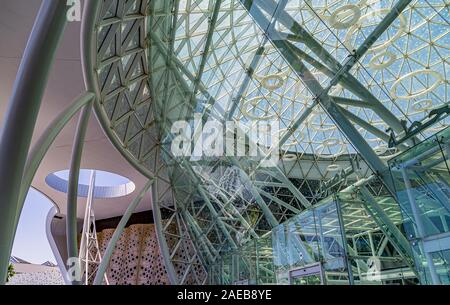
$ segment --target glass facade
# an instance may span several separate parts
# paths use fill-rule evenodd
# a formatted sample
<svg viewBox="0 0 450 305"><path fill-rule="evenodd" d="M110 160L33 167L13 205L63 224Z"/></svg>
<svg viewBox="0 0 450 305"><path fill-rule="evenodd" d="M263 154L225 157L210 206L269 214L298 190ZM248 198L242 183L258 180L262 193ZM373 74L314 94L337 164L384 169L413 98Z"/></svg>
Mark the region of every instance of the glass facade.
<svg viewBox="0 0 450 305"><path fill-rule="evenodd" d="M133 167L152 182L152 203L159 242L171 284L270 284L449 284L450 214L449 136L450 108L449 102L450 12L447 0L102 0L88 2L83 20L83 71L97 119L114 146Z"/></svg>
<svg viewBox="0 0 450 305"><path fill-rule="evenodd" d="M322 283L417 283L414 247L405 236L409 226L397 202L397 194L387 162L447 126L449 119L445 114L409 139L401 141L410 126L426 123L433 111L448 108L448 26L448 9L445 1L343 1L251 0L205 1L181 1L173 7L165 1L153 1L147 23L149 46L146 50L153 109L163 144L162 153L167 169L167 178L173 185L173 199L167 202L179 216L171 218L174 225L189 227L193 242L206 266L210 283L290 283L289 271L319 263L323 271ZM170 126L180 120L186 120L192 131L202 123L214 120L221 122L230 121L236 124L232 129L247 131L254 125L264 121L276 120L280 125L279 160L274 167L263 168L259 159L246 155L195 156L175 157L169 152L175 140ZM244 144L243 152L250 153L253 143L265 153L272 148L244 132L230 138ZM325 208L327 200L334 202L336 210L328 215ZM153 158L146 158L144 165L154 172ZM174 233L165 230L167 237Z"/></svg>
<svg viewBox="0 0 450 305"><path fill-rule="evenodd" d="M405 258L401 256L401 250L396 250L396 241L389 229L380 227L370 219L370 214L353 199L349 201L344 200L348 194L344 192L324 200L317 207L293 217L288 221L276 227L269 233L257 240L253 240L235 251L228 252L219 263L212 266L210 270L210 284L219 284L324 284L345 285L352 284L411 284L418 283L414 268L405 262ZM394 204L388 204L383 210L391 210L396 223L400 225L399 213ZM301 271L305 274L294 276Z"/></svg>
<svg viewBox="0 0 450 305"><path fill-rule="evenodd" d="M226 254L221 262L212 268L211 283L224 284L250 283L255 284L415 284L449 284L450 235L449 231L450 219L450 174L448 161L450 132L449 127L392 159L388 162L396 192L394 197L375 181L367 181L359 186L348 187L321 201L314 207L294 216L262 237ZM320 272L297 277L291 275L298 270L307 270L312 266L320 266Z"/></svg>
<svg viewBox="0 0 450 305"><path fill-rule="evenodd" d="M414 255L421 280L425 283L442 283L449 284L449 269L450 259L449 255L450 243L450 234L449 230L450 222L450 164L448 160L450 151L450 127L431 137L390 161L390 168L396 191L397 196L402 212L407 236L413 247Z"/></svg>

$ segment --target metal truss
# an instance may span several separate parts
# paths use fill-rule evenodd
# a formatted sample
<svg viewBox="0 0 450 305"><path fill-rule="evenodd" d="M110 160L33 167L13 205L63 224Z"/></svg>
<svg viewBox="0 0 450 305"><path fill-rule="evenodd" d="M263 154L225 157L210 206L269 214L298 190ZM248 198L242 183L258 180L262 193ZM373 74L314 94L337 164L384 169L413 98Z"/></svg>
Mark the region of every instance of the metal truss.
<svg viewBox="0 0 450 305"><path fill-rule="evenodd" d="M281 14L280 21L289 29L308 47L312 48L313 52L317 55L323 56L325 62L334 68L340 70L335 75L333 72L333 78L327 88L323 88L319 82L305 65L295 54L294 50L298 50L297 47L289 43L284 39L282 34L273 29L265 32L269 39L280 51L294 70L303 81L307 87L349 140L375 172L383 176L383 180L388 187L393 191L390 180L387 176L387 168L381 161L357 130L350 122L340 108L333 102L328 93L331 88L338 83L340 79L347 75L349 70L357 63L357 59L361 57L391 23L394 19L391 16L376 29L376 33L372 35L363 43L361 48L352 55L356 59L349 62L342 68L330 54L312 37L297 23L286 13ZM272 1L257 1L250 0L242 2L262 30L270 27L270 21L263 15L263 10L267 13L277 15L276 6ZM394 8L393 12L400 14L402 10L410 1L400 1L399 8ZM394 116L377 101L374 105L381 108L382 112ZM393 119L388 122L395 127L401 125L397 119ZM353 84L359 84L355 79L351 79Z"/></svg>
<svg viewBox="0 0 450 305"><path fill-rule="evenodd" d="M2 248L11 249L13 220L17 223L25 193L43 156L62 127L82 108L73 150L68 201L68 253L76 258L76 188L84 136L92 107L111 142L130 164L150 180L126 212L109 245L94 283L100 284L113 248L128 218L151 185L156 232L171 284L205 284L213 269L227 254L237 251L249 242L259 241L276 226L310 209L323 199L317 190L343 171L345 175L338 192L356 182L350 193L361 200L352 203L342 191L339 216L349 232L339 246L346 249L346 256L356 260L348 272L360 276L369 269L355 243L360 239L368 240L373 257L389 250L396 259L400 257L412 268L410 248L399 227L401 220L391 195L394 191L385 161L426 136L427 132L419 132L395 147L388 147L391 137L386 130L390 126L395 137L407 135L407 123L424 117L435 107L448 102L447 76L448 50L444 42L449 30L437 34L432 31L424 38L417 34L424 26L440 26L446 3L432 5L409 0L388 1L379 8L374 7L375 1L348 2L352 9L340 15L336 3L315 4L311 1L267 0L170 0L86 0L83 17L82 35L83 69L87 92L55 120L26 162L26 156L47 75L65 22L62 13L67 7L60 2L48 0L43 5L20 71L23 75L42 75L42 83L32 85L26 78L18 84L10 105L11 116L2 130L1 146L13 148L0 154L2 203L5 208L0 221ZM199 112L205 122L210 119L248 123L270 118L279 120L283 132L280 137L280 162L272 168L262 168L260 162L243 157L219 157L200 161L187 158L177 159L170 152L172 123L179 120L192 121ZM370 175L381 180L385 186L380 194L362 185ZM273 277L268 255L258 267L266 279ZM9 253L0 253L0 279L9 259ZM355 169L354 163L360 157L370 170ZM416 58L421 50L428 50L425 64ZM32 105L24 115L19 110L24 102ZM298 239L295 243L306 251L308 246ZM424 12L431 7L434 11L428 17ZM325 225L336 228L335 219ZM23 120L29 125L24 128L18 125ZM43 46L41 41L51 41L51 45ZM403 40L406 50L396 43ZM446 119L436 128L445 127ZM26 150L18 153L18 145ZM53 26L58 31L46 31ZM409 45L421 45L416 50Z"/></svg>
<svg viewBox="0 0 450 305"><path fill-rule="evenodd" d="M206 266L217 260L218 254L249 238L259 236L275 225L308 208L321 198L313 195L314 184L334 178L330 169L354 166L344 156L358 153L374 172L379 175L392 192L384 160L393 153L385 148L390 138L381 126L392 126L398 134L404 132L396 102L384 97L361 79L368 56L384 34L398 26L397 21L410 1L397 1L389 14L382 13L382 19L355 50L343 52L345 56L336 56L337 52L317 37L309 23L313 22L324 31L329 31L328 38L334 35L305 3L299 10L311 12L301 23L289 1L240 2L202 1L189 1L189 11L178 1L140 3L140 14L144 15L144 6L147 6L146 20L147 38L141 37L133 55L145 49L147 61L141 75L148 75L150 96L145 100L146 123L133 127L134 115L138 114L128 99L129 108L120 96L111 102L97 104L97 108L108 116L103 116L106 126L109 122L123 151L143 173L152 174L160 161L166 163L167 189L171 189L172 199L162 204L174 213L166 222L157 215L160 241L168 269L181 268L175 257L182 240L190 240L200 255L200 259ZM288 90L267 89L267 83L281 78L284 84L294 84L300 94L288 101L292 104L279 109L270 104L269 111L274 111L287 131L281 136L282 156L295 161L284 161L276 169L262 170L258 164L241 158L220 158L202 162L184 161L175 163L169 151L171 124L178 120L192 120L195 113L203 113L203 120L214 118L220 120L246 120L242 108L251 96L275 96L288 100ZM217 176L233 166L240 174L241 183L249 188L228 189ZM105 69L104 79L111 80L115 72L111 58L97 58ZM115 22L126 23L130 18L123 11L114 10L105 19L116 17ZM109 36L121 41L108 21L99 21L108 28ZM349 174L350 181L369 175L354 171ZM187 276L177 277L170 270L172 283L181 283ZM104 51L114 40L100 36ZM169 246L170 235L177 236L178 243ZM119 68L119 76L134 66ZM235 83L238 90L232 91L232 79L240 79ZM397 151L407 149L411 142L398 147ZM240 193L243 189L249 192L251 199ZM112 56L120 57L127 52L121 51ZM329 145L332 141L339 143L336 147ZM111 1L105 1L105 7L111 6ZM269 19L260 18L263 11ZM199 18L190 18L194 11ZM189 266L189 260L185 260L184 266ZM107 80L103 86L111 87ZM323 139L329 137L328 145Z"/></svg>

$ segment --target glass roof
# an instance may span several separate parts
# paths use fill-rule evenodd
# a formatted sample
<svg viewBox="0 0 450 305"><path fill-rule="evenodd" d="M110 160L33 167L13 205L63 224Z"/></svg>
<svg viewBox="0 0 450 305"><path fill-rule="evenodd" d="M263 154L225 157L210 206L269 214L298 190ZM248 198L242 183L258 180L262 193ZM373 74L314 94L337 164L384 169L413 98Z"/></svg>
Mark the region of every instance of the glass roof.
<svg viewBox="0 0 450 305"><path fill-rule="evenodd" d="M387 170L386 161L411 146L415 140L421 140L449 125L449 117L444 119L393 148L388 146L392 134L400 140L413 122L424 120L433 110L449 104L450 2L446 0L396 0L341 0L154 0L104 0L98 13L96 75L101 96L96 105L97 115L113 143L136 168L149 177L157 176L155 205L173 211L160 230L165 234L170 254L177 267L183 269L183 279L189 276L189 262L212 262L220 253L268 232L272 228L314 205L327 196L321 189L342 189L359 180L371 185L371 194L378 200L389 197L387 177L370 175L380 169ZM177 120L192 121L199 112L205 119L232 120L250 125L260 121L279 120L282 131L281 159L277 166L268 169L258 168L249 158L177 159L170 154L171 126ZM187 244L195 239L197 252L191 252ZM192 258L181 264L188 251ZM356 204L349 200L349 211Z"/></svg>
<svg viewBox="0 0 450 305"><path fill-rule="evenodd" d="M406 130L413 122L425 119L433 110L449 103L449 1L440 1L326 0L226 0L220 1L208 0L150 1L146 10L143 1L133 1L121 9L118 0L107 0L100 15L103 20L98 32L98 75L104 100L104 124L117 135L116 145L126 149L137 162L152 172L155 141L170 134L170 126L178 119L192 120L195 113L204 113L204 117L236 121L249 125L266 120L279 120L282 133L281 151L284 161L314 160L314 164L324 160L332 167L320 170L323 177L343 166L337 163L362 150L354 143L364 141L382 161L406 149L413 142L407 142L394 148L388 148L391 127L397 138L404 136ZM414 138L423 139L447 126L450 121L447 117ZM385 20L403 4L402 11L392 20ZM351 62L355 50L359 51L363 49L355 62ZM381 26L378 35L371 36ZM366 43L373 43L365 50ZM349 126L357 131L348 131Z"/></svg>
<svg viewBox="0 0 450 305"><path fill-rule="evenodd" d="M220 117L229 112L235 120L251 123L256 120L278 118L283 129L289 127L313 101L314 96L266 35L267 29L262 30L239 1L221 1L214 27L210 26L217 1L204 1L179 1L177 11L173 46L168 42L168 49L173 48L174 56L189 89L196 90L196 100L200 103L210 103L212 111ZM358 81L364 90L357 95L348 85L340 83L331 88L328 95L360 101L365 94L377 100L398 119L411 122L425 118L431 110L448 102L449 36L449 3L445 1L413 1L385 31L357 64L350 71L354 81ZM324 64L325 54L329 54L335 63L343 63L385 17L397 1L250 1L255 8L262 2L261 11L271 23L275 30L310 58L304 61L315 78L326 88L334 73L328 74L309 62L315 60ZM321 107L317 105L310 116L299 127L282 148L301 154L314 154L331 158L356 151ZM377 112L368 107L342 104L342 108L384 133L389 125ZM379 154L386 154L387 141L356 124L359 132ZM322 50L314 51L304 42L297 40L289 29L295 22L315 39ZM449 120L444 120L434 127L432 133L446 126ZM159 36L163 42L167 40L170 31L160 31ZM274 17L275 10L279 5L285 5L285 11ZM200 86L196 86L195 79L199 79ZM155 12L159 9L156 3Z"/></svg>

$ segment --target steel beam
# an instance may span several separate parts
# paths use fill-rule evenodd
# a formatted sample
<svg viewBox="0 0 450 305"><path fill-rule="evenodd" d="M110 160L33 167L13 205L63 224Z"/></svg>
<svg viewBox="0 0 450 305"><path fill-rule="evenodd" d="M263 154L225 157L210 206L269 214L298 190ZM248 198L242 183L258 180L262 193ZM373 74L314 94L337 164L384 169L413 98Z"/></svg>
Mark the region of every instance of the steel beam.
<svg viewBox="0 0 450 305"><path fill-rule="evenodd" d="M390 136L382 131L375 127L371 124L353 113L338 105L336 106L339 107L341 111L344 115L346 117L353 122L363 128L369 132L387 143L389 142ZM403 150L406 149L402 145Z"/></svg>
<svg viewBox="0 0 450 305"><path fill-rule="evenodd" d="M335 203L337 216L338 218L341 235L343 244L344 253L347 269L349 279L349 283L350 285L354 285L354 280L352 266L349 256L349 252L351 248L351 247L348 246L348 243L345 228L343 214L342 216L341 204L339 200L336 200Z"/></svg>
<svg viewBox="0 0 450 305"><path fill-rule="evenodd" d="M117 243L124 230L127 223L134 212L143 199L145 195L154 182L154 179L148 181L136 198L132 202L127 209L123 215L112 236L108 243L108 245L103 255L102 260L97 270L93 284L96 285L101 285L107 269L109 265L110 260L115 249Z"/></svg>
<svg viewBox="0 0 450 305"><path fill-rule="evenodd" d="M262 211L267 220L271 227L275 227L280 224L279 223L277 219L276 219L264 200L256 188L253 184L250 178L247 174L242 168L241 164L239 162L236 158L230 157L233 162L233 164L237 166L241 174L241 177L245 180L244 183L248 183L250 188L250 191L254 197L257 204Z"/></svg>
<svg viewBox="0 0 450 305"><path fill-rule="evenodd" d="M279 224L268 207L264 200L254 186L252 185L250 180L246 173L242 169L240 164L235 158L231 158L240 171L241 175L244 175L243 178L248 180L250 184L250 190L255 198L256 202L263 212L268 222L273 228ZM218 217L217 212L214 208L210 203L211 203L204 190L199 179L192 168L191 164L188 163L187 166L188 171L193 178L197 181L199 191L203 198L204 198L208 208L212 213ZM234 243L234 241L229 234L227 230L223 225L222 221L219 218L217 221L220 229L224 232L226 231L225 236L229 239ZM224 204L224 206L228 205L232 199Z"/></svg>
<svg viewBox="0 0 450 305"><path fill-rule="evenodd" d="M178 207L180 210L180 216L183 221L189 225L187 226L191 229L189 233L192 239L192 234L200 242L202 247L206 250L206 254L207 258L210 262L214 262L216 257L218 256L218 252L211 243L206 237L204 232L199 228L197 223L191 221L189 217L192 217L185 207L178 203ZM160 242L161 251L168 254L163 254L165 263L168 269L173 271L174 274L172 275L170 280L172 284L183 284L183 279L179 280L176 274L171 260L176 250L171 254L168 248L167 243L164 237L164 228L161 221L161 216L159 203L154 198L154 216L158 239ZM160 146L162 150L169 154L170 153L165 150L164 146ZM176 159L172 160L180 166L182 166ZM200 260L204 257L199 256ZM191 194L188 200L194 194ZM214 257L211 253L211 250L214 254ZM180 232L183 230L179 227Z"/></svg>
<svg viewBox="0 0 450 305"><path fill-rule="evenodd" d="M188 92L190 91L181 74L180 71L192 82L195 82L195 78L192 74L176 56L172 54L170 62L167 63L172 70L175 75L182 85L184 90ZM154 44L158 50L162 54L169 54L167 49L161 40L156 34L151 31L150 30L148 34L150 39ZM203 92L207 92L201 85L199 89Z"/></svg>
<svg viewBox="0 0 450 305"><path fill-rule="evenodd" d="M182 213L185 214L187 222L193 231L194 234L197 239L201 244L203 248L210 263L210 265L214 263L216 259L215 258L219 255L217 251L206 237L195 221L195 220L192 216L187 210L183 210ZM212 255L211 250L214 251L214 256Z"/></svg>
<svg viewBox="0 0 450 305"><path fill-rule="evenodd" d="M175 0L173 4L173 12L172 19L173 17L169 45L169 49L166 55L166 64L170 67L173 56L172 56L174 48L175 39L179 8L179 0ZM161 124L163 124L166 120L167 107L169 103L169 90L164 91L164 102L162 106L162 110L161 113L162 117ZM166 75L165 81L166 87L168 86L170 79L168 71ZM151 5L153 10L157 1L153 1ZM166 1L165 4L167 6L172 1ZM166 12L169 10L166 6Z"/></svg>
<svg viewBox="0 0 450 305"><path fill-rule="evenodd" d="M352 91L361 98L378 106L379 116L384 118L389 126L393 127L398 132L402 132L403 128L397 118L361 84L347 71L341 70L342 66L320 43L315 40L313 36L298 23L290 14L283 10L279 15L278 21L300 38L304 44L308 47L334 72L332 78L335 78L336 73L341 73L346 80L350 87L353 87ZM257 5L264 9L268 14L272 14L276 9L276 3L272 0L240 0L243 4L245 1L245 6L252 10L258 10ZM361 49L360 54L364 54L365 50ZM369 45L369 42L365 41L363 44ZM260 28L265 29L265 27ZM376 36L374 35L372 39Z"/></svg>
<svg viewBox="0 0 450 305"><path fill-rule="evenodd" d="M301 203L305 208L310 207L310 203L292 183L277 165L272 168L277 172L273 173L270 171L264 171L267 173L278 179L281 179L285 185ZM313 105L305 109L300 116L290 127L274 149L279 149L289 138L301 124L306 120L308 116L312 111L316 104L315 102ZM240 162L234 157L230 157L233 163L237 166L242 170L242 166ZM267 158L267 157L271 155L272 150L266 155L253 172L254 173ZM245 141L252 141L245 132ZM259 154L265 154L257 145ZM258 192L257 188L251 183L251 187ZM244 172L245 176L249 179L247 174ZM267 217L272 218L270 215ZM239 125L236 127L239 128Z"/></svg>
<svg viewBox="0 0 450 305"><path fill-rule="evenodd" d="M157 238L160 249L165 265L170 284L175 285L179 284L177 275L171 260L171 256L166 239L164 235L164 230L161 213L161 207L158 196L158 183L157 179L153 182L152 189L152 206L153 216L155 224Z"/></svg>
<svg viewBox="0 0 450 305"><path fill-rule="evenodd" d="M373 105L368 102L360 100L358 100L347 98L336 96L330 96L331 99L336 103L342 105L346 105L356 107L369 108L369 109L373 107Z"/></svg>
<svg viewBox="0 0 450 305"><path fill-rule="evenodd" d="M249 230L250 234L255 238L259 238L259 237L247 221L242 215L239 211L232 203L232 201L236 198L236 194L233 195L228 198L227 197L223 190L219 190L219 195L224 202L223 207L224 209L228 209L229 206L231 210L232 211L226 211L232 214L238 218L238 219L247 230ZM213 198L217 201L220 201L216 198ZM219 188L221 187L217 186L215 186Z"/></svg>
<svg viewBox="0 0 450 305"><path fill-rule="evenodd" d="M187 77L191 82L195 82L195 77L173 53L171 60L168 64L177 79L180 83L181 86L186 93L190 93L191 92L183 76L183 75ZM155 33L149 32L149 37L157 48L161 54L167 54L168 50L165 47L160 39ZM210 103L215 103L215 99L211 96L207 90L200 81L198 87L199 91L205 96ZM180 103L184 103L184 101L180 101Z"/></svg>
<svg viewBox="0 0 450 305"><path fill-rule="evenodd" d="M108 123L110 120L108 116L101 105L102 95L97 73L98 69L98 52L97 45L99 24L97 24L99 15L101 12L103 2L96 0L84 0L83 14L81 28L81 61L85 86L87 91L92 92L96 95L97 100L93 103L96 115L99 119L99 123L113 145L120 153L136 170L149 179L155 177L149 170L142 166L131 153L124 149L123 145Z"/></svg>
<svg viewBox="0 0 450 305"><path fill-rule="evenodd" d="M226 229L223 223L220 219L218 213L215 209L208 197L207 194L206 190L204 189L200 180L193 169L192 168L191 164L184 162L183 161L184 165L185 163L187 168L186 168L189 174L193 179L197 185L196 187L200 194L213 217L212 217L217 223L220 229L230 243L233 248L237 248L237 246L229 233Z"/></svg>
<svg viewBox="0 0 450 305"><path fill-rule="evenodd" d="M237 249L237 245L227 229L225 225L221 219L218 212L216 210L209 199L207 193L203 187L200 180L197 176L192 168L191 164L187 163L186 166L187 171L197 184L196 188L200 194L212 216L213 221L212 225L217 224L218 228L224 235L227 240L230 244L233 249ZM201 238L204 237L204 232L198 226L196 223L191 222L189 218L190 214L184 206L180 206L183 216L187 222L193 226L194 234ZM211 248L215 253L213 254L218 255L217 251L212 245L208 239L206 239L206 242ZM213 261L215 260L212 256L208 258ZM178 165L182 168L182 163ZM163 151L165 149L162 147Z"/></svg>
<svg viewBox="0 0 450 305"><path fill-rule="evenodd" d="M348 90L357 96L361 99L361 103L354 102L354 106L368 108L376 112L381 119L386 122L389 126L393 126L397 132L403 132L403 128L400 123L399 119L394 116L373 94L352 75L349 73L345 73L343 77L339 78L338 82L343 88ZM338 70L329 68L289 42L287 42L291 47L294 53L302 60L308 63L331 79L334 78ZM333 100L339 103L349 104L352 100L333 96ZM287 35L288 40L292 40L296 41L297 36L293 35ZM335 64L340 69L342 68L336 60Z"/></svg>
<svg viewBox="0 0 450 305"><path fill-rule="evenodd" d="M413 215L414 222L417 232L416 237L418 240L420 251L424 255L431 275L432 283L435 285L440 285L441 283L440 278L435 267L431 253L425 251L423 244L423 238L426 237L426 230L424 226L419 207L417 204L416 199L412 190L413 188L409 177L407 172L407 168L405 166L401 171L404 181L406 190L410 205ZM424 218L427 219L427 217Z"/></svg>
<svg viewBox="0 0 450 305"><path fill-rule="evenodd" d="M67 207L66 228L67 248L68 258L78 258L78 239L77 216L77 205L78 193L79 179L81 160L85 137L92 109L91 104L87 104L83 108L80 115L73 146L69 177L67 197ZM73 284L80 285L79 281L73 281Z"/></svg>
<svg viewBox="0 0 450 305"><path fill-rule="evenodd" d="M205 203L210 211L213 221L216 221L219 228L222 232L230 244L233 249L237 249L237 245L229 232L220 218L217 212L206 194L201 184L199 184L198 187L199 192L203 199L204 199Z"/></svg>
<svg viewBox="0 0 450 305"><path fill-rule="evenodd" d="M265 191L261 189L259 189L260 194L264 196L281 206L295 213L296 214L300 214L301 212L301 210L299 210L293 207L287 203L280 199Z"/></svg>
<svg viewBox="0 0 450 305"><path fill-rule="evenodd" d="M354 52L343 65L342 69L334 76L339 80L340 76L350 71L351 69L362 57L373 45L379 38L389 27L411 2L413 0L399 0L389 11L383 19L370 34L366 37L364 41Z"/></svg>
<svg viewBox="0 0 450 305"><path fill-rule="evenodd" d="M226 113L223 120L230 120L233 118L234 114L240 103L244 94L248 88L252 80L252 77L255 70L260 62L265 49L264 45L267 40L265 38L262 44L257 50L248 68L244 79L236 94L232 99L232 104L230 109Z"/></svg>
<svg viewBox="0 0 450 305"><path fill-rule="evenodd" d="M213 41L213 36L218 18L222 2L222 0L216 0L214 6L212 15L209 21L209 25L203 52L201 61L198 70L197 75L194 81L193 86L193 90L190 99L192 104L195 99L195 97L199 89L199 85L210 53L210 47Z"/></svg>
<svg viewBox="0 0 450 305"><path fill-rule="evenodd" d="M281 53L292 68L312 93L344 135L347 137L350 142L366 161L373 171L377 173L390 191L394 194L394 189L386 166L375 153L371 147L337 106L331 99L328 94L300 59L298 59L291 46L276 31L266 33L275 46ZM255 21L262 29L266 28L269 22L261 11L256 6L252 6L253 1L249 0L245 1L241 0L248 11Z"/></svg>
<svg viewBox="0 0 450 305"><path fill-rule="evenodd" d="M362 196L364 207L369 214L377 224L383 232L405 261L414 271L414 267L412 261L413 254L409 243L405 236L401 232L384 211L377 202L375 198L373 197L365 186L359 187L359 192ZM382 228L386 226L386 229Z"/></svg>
<svg viewBox="0 0 450 305"><path fill-rule="evenodd" d="M282 182L284 187L288 188L288 190L296 197L306 210L311 207L311 204L306 198L292 183L277 166L275 169L276 172L268 171L264 171L264 172L273 177L281 181Z"/></svg>
<svg viewBox="0 0 450 305"><path fill-rule="evenodd" d="M234 114L242 99L243 95L247 89L252 79L253 74L260 62L265 49L265 45L268 41L267 37L264 37L260 47L257 50L250 64L245 77L236 95L232 100L233 104L228 112L225 116L226 120L231 120ZM277 20L279 13L284 10L287 4L288 0L280 0L277 6L276 10L273 15L270 25L269 24L270 29L273 29Z"/></svg>

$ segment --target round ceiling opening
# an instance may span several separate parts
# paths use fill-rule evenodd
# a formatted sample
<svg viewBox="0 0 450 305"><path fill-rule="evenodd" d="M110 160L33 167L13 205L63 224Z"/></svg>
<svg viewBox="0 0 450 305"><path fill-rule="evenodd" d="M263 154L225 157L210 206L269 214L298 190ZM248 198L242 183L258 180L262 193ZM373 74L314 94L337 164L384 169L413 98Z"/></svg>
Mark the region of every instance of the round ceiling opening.
<svg viewBox="0 0 450 305"><path fill-rule="evenodd" d="M87 197L92 174L95 171L94 198L100 199L115 198L122 197L131 194L135 189L135 184L127 178L114 173L93 169L81 169L79 177L78 192L78 197ZM68 189L69 174L69 170L62 170L49 174L45 179L47 185L60 192L67 193Z"/></svg>

